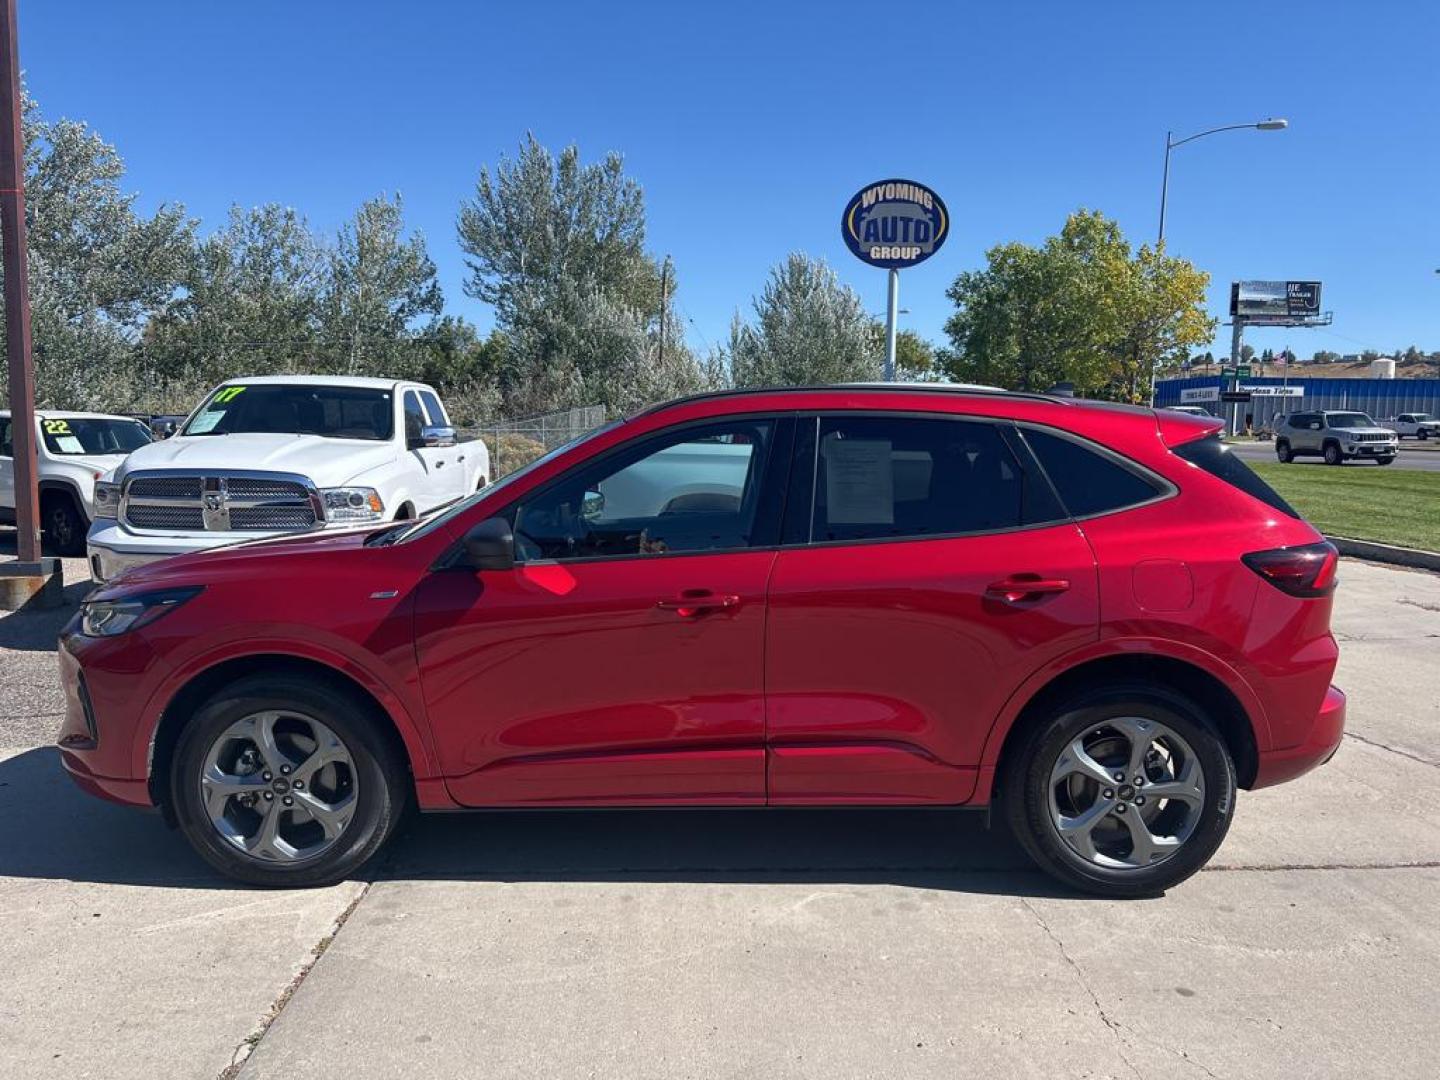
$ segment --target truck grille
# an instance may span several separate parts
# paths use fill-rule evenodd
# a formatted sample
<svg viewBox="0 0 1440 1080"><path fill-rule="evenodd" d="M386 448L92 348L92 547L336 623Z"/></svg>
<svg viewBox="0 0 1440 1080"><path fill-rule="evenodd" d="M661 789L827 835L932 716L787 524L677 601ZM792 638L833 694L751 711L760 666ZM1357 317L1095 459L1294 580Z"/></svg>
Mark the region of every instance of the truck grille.
<svg viewBox="0 0 1440 1080"><path fill-rule="evenodd" d="M1359 442L1386 442L1391 440L1391 435L1380 433L1358 433L1353 436L1354 441Z"/></svg>
<svg viewBox="0 0 1440 1080"><path fill-rule="evenodd" d="M126 524L138 530L169 530L222 532L292 532L312 529L323 523L323 511L314 490L304 478L287 474L208 475L139 473L127 479L122 500L122 517Z"/></svg>

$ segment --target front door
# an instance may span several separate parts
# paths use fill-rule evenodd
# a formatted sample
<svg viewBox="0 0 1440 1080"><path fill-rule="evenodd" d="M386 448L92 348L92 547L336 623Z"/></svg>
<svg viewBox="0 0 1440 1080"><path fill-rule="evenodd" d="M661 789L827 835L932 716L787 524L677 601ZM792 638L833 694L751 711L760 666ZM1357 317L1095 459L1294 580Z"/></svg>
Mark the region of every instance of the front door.
<svg viewBox="0 0 1440 1080"><path fill-rule="evenodd" d="M432 425L425 412L418 393L414 390L407 390L403 397L403 415L408 452L416 459L421 471L421 490L414 492L417 513L423 513L460 496L454 477L460 470L454 459L458 452L455 447L427 447L424 443L423 432Z"/></svg>
<svg viewBox="0 0 1440 1080"><path fill-rule="evenodd" d="M437 570L422 584L416 603L416 649L435 745L453 797L464 805L636 805L654 802L760 804L765 798L763 678L766 586L774 559L779 503L770 490L782 451L776 439L789 423L767 419L740 419L693 426L638 440L519 498L506 512L516 536L517 566L508 571Z"/></svg>
<svg viewBox="0 0 1440 1080"><path fill-rule="evenodd" d="M1007 424L934 416L844 414L808 419L796 441L795 463L786 540L771 577L767 642L769 793L771 803L918 802L960 804L973 792L986 736L1011 691L1038 667L1098 636L1096 563L1079 528L1068 520ZM813 499L798 496L796 486L804 475L814 476Z"/></svg>

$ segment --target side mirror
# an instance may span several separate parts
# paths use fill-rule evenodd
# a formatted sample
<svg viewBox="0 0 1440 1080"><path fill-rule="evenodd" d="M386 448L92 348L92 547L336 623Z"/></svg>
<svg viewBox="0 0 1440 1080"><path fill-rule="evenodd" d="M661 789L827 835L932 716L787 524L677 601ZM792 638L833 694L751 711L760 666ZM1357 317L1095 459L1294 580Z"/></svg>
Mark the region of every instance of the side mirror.
<svg viewBox="0 0 1440 1080"><path fill-rule="evenodd" d="M408 439L411 449L428 448L448 448L456 445L456 433L454 428L441 426L429 426L422 428L419 438Z"/></svg>
<svg viewBox="0 0 1440 1080"><path fill-rule="evenodd" d="M491 570L508 570L514 568L514 538L510 523L503 518L495 517L476 524L464 536L460 556L454 564L476 571Z"/></svg>

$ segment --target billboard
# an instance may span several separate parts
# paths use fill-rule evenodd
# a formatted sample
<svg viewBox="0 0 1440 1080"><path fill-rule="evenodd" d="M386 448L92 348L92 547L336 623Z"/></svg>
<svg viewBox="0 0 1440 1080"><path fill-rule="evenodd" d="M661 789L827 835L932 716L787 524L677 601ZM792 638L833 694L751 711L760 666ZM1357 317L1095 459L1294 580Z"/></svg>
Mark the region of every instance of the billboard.
<svg viewBox="0 0 1440 1080"><path fill-rule="evenodd" d="M1232 283L1230 307L1230 314L1252 321L1285 320L1318 316L1320 312L1321 294L1321 283L1317 281L1241 281Z"/></svg>

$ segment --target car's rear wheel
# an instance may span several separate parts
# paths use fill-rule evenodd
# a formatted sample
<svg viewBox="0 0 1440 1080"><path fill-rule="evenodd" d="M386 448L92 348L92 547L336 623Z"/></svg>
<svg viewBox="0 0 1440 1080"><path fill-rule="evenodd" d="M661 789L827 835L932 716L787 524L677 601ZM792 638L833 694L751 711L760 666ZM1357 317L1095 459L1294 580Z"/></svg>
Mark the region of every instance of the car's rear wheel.
<svg viewBox="0 0 1440 1080"><path fill-rule="evenodd" d="M1343 453L1338 443L1331 442L1324 445L1323 454L1324 460L1327 465L1337 466L1342 464L1344 459Z"/></svg>
<svg viewBox="0 0 1440 1080"><path fill-rule="evenodd" d="M378 850L393 828L404 805L407 791L406 770L376 722L372 706L346 688L288 675L269 676L248 676L222 689L197 711L181 734L171 772L171 800L182 832L201 856L221 873L245 883L286 887L330 884L352 875Z"/></svg>
<svg viewBox="0 0 1440 1080"><path fill-rule="evenodd" d="M1008 823L1028 853L1044 871L1085 892L1119 898L1155 895L1190 877L1212 857L1228 831L1236 793L1235 767L1222 737L1203 720L1203 712L1190 700L1157 687L1120 685L1088 691L1054 710L1047 719L1031 728L1001 777L1001 800Z"/></svg>
<svg viewBox="0 0 1440 1080"><path fill-rule="evenodd" d="M1293 453L1290 444L1288 440L1281 439L1276 441L1276 452L1279 463L1291 463L1294 459Z"/></svg>

